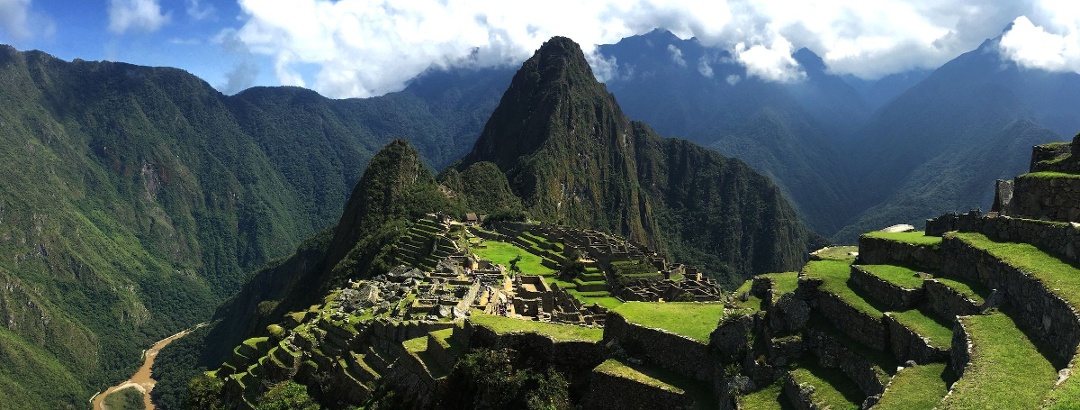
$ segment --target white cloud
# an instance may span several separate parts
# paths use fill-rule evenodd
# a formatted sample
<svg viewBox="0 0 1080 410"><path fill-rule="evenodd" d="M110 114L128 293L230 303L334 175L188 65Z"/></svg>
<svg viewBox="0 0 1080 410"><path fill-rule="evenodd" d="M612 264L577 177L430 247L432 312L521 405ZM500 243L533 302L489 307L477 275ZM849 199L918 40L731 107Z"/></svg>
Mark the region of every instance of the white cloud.
<svg viewBox="0 0 1080 410"><path fill-rule="evenodd" d="M1077 22L1060 16L1059 9L1072 6L1075 0L880 0L756 1L751 0L677 1L650 0L582 2L563 0L540 2L504 2L492 0L310 0L287 2L268 0L240 0L242 26L237 28L237 36L253 53L273 59L280 82L287 84L308 84L329 97L373 96L402 88L407 80L431 66L519 64L551 36L564 35L580 43L587 55L593 53L595 44L605 44L661 26L683 38L698 37L702 44L727 49L748 69L746 74L773 81L792 81L803 75L789 53L805 46L822 57L830 71L872 78L915 68L934 68L994 37L1018 16L1033 13L1046 15L1031 21L1050 27ZM613 75L615 66L598 67L604 58L590 58L597 76ZM1070 32L1048 29L1048 33L1064 36ZM672 51L673 62L684 58Z"/></svg>
<svg viewBox="0 0 1080 410"><path fill-rule="evenodd" d="M698 72L703 76L709 78L713 78L714 72L712 68L703 56L699 61L698 68Z"/></svg>
<svg viewBox="0 0 1080 410"><path fill-rule="evenodd" d="M672 62L682 67L686 67L687 65L685 60L683 59L682 52L679 48L672 44L669 44L667 47Z"/></svg>
<svg viewBox="0 0 1080 410"><path fill-rule="evenodd" d="M727 76L725 81L730 85L734 86L735 85L739 82L741 81L741 77L738 75L733 74L728 76Z"/></svg>
<svg viewBox="0 0 1080 410"><path fill-rule="evenodd" d="M1011 28L1002 36L999 46L1002 56L1025 68L1039 69L1055 72L1073 72L1080 73L1080 3L1072 1L1048 0L1037 3L1031 13L1031 17L1024 15L1016 18Z"/></svg>
<svg viewBox="0 0 1080 410"><path fill-rule="evenodd" d="M0 0L0 33L15 39L23 39L30 36L31 32L27 24L30 4L30 0Z"/></svg>
<svg viewBox="0 0 1080 410"><path fill-rule="evenodd" d="M782 37L776 39L768 46L761 44L750 46L740 42L735 47L735 54L736 60L743 64L747 70L747 76L754 76L768 81L791 82L805 78L806 74L799 68L798 64L791 55L794 50L792 44Z"/></svg>
<svg viewBox="0 0 1080 410"><path fill-rule="evenodd" d="M111 0L108 11L109 19L108 30L118 34L133 30L148 32L155 32L169 22L170 14L162 13L160 5L157 0Z"/></svg>
<svg viewBox="0 0 1080 410"><path fill-rule="evenodd" d="M188 4L186 12L188 16L195 20L203 20L213 15L216 10L212 4L204 4L199 0L187 0Z"/></svg>

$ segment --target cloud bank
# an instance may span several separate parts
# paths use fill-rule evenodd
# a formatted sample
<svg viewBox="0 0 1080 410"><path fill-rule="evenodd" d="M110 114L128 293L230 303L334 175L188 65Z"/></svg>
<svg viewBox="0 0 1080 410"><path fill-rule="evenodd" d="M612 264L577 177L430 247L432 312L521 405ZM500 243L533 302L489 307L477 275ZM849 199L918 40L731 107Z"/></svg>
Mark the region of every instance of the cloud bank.
<svg viewBox="0 0 1080 410"><path fill-rule="evenodd" d="M697 37L704 45L727 49L746 70L746 75L770 81L797 81L806 76L790 54L803 46L820 55L831 72L871 79L916 68L934 68L996 36L1012 22L1012 27L1001 40L1001 54L1025 67L1077 71L1079 11L1073 0L962 0L946 2L935 0L873 0L767 1L733 0L711 2L642 0L581 2L558 0L543 2L458 1L450 0L310 0L290 2L267 0L239 0L241 24L235 29L235 38L250 54L272 58L275 75L282 84L310 87L330 97L364 97L401 89L407 81L430 67L517 65L553 35L568 36L583 46L599 78L616 71L613 62L595 54L595 45L613 43L625 37L664 27L682 38ZM112 0L114 4L156 3L152 0ZM677 49L670 50L672 61L687 63ZM712 74L698 66L703 76Z"/></svg>

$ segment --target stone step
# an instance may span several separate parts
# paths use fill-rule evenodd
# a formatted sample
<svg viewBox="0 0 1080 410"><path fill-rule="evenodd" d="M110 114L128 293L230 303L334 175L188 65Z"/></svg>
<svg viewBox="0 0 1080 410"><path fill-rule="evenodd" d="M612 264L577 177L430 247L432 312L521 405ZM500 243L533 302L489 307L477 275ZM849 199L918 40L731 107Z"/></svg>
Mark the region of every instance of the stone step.
<svg viewBox="0 0 1080 410"><path fill-rule="evenodd" d="M939 408L948 409L982 409L989 408L1012 409L1026 409L1037 408L1058 379L1057 371L1053 365L1017 326L1008 308L989 315L961 316L955 326L951 359L951 367L960 377L953 385Z"/></svg>
<svg viewBox="0 0 1080 410"><path fill-rule="evenodd" d="M877 410L929 410L935 408L948 392L948 385L955 380L955 376L945 363L930 363L930 364L908 367L902 369L894 376L876 404L873 408Z"/></svg>
<svg viewBox="0 0 1080 410"><path fill-rule="evenodd" d="M948 354L952 340L952 323L916 309L906 311L896 312L888 312L885 319L890 335L889 344L894 355L899 362L913 360L921 365L933 362L942 362L948 359Z"/></svg>
<svg viewBox="0 0 1080 410"><path fill-rule="evenodd" d="M784 379L783 393L788 402L796 408L803 409L816 408L836 410L858 410L865 399L864 395L860 392L856 385L841 372L835 369L828 369L810 364L805 364L788 372Z"/></svg>
<svg viewBox="0 0 1080 410"><path fill-rule="evenodd" d="M851 285L859 288L885 308L889 310L909 310L922 300L924 292L923 286L924 274L905 267L894 265L851 265Z"/></svg>
<svg viewBox="0 0 1080 410"><path fill-rule="evenodd" d="M932 273L937 271L941 267L942 257L940 250L941 237L933 236L925 236L923 232L888 233L879 231L865 233L859 237L859 248L857 260L858 264L900 265Z"/></svg>
<svg viewBox="0 0 1080 410"><path fill-rule="evenodd" d="M862 290L848 286L851 275L851 269L847 261L826 260L808 261L800 273L799 288L797 292L800 298L812 299L817 304L817 310L844 334L875 350L886 351L888 335L883 319L883 309L878 302L870 298Z"/></svg>
<svg viewBox="0 0 1080 410"><path fill-rule="evenodd" d="M942 245L942 251L949 256L942 267L946 276L963 278L997 290L987 297L987 307L1011 305L1015 314L1014 318L1021 328L1044 343L1053 354L1052 359L1058 367L1064 367L1075 354L1080 341L1080 275L1080 269L1071 262L1045 252L1030 244L993 241L983 234L954 232L946 235Z"/></svg>

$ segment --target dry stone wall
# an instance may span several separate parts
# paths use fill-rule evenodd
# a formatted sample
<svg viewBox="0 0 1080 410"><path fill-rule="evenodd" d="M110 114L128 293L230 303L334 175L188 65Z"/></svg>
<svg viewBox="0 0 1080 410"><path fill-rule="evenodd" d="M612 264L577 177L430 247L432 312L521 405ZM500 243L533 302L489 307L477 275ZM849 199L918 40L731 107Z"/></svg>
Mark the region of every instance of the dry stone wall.
<svg viewBox="0 0 1080 410"><path fill-rule="evenodd" d="M924 292L922 288L908 289L897 285L883 279L871 273L865 269L857 265L851 266L851 272L850 283L865 291L872 298L878 301L890 310L907 310L915 306L922 297Z"/></svg>
<svg viewBox="0 0 1080 410"><path fill-rule="evenodd" d="M946 259L945 270L953 274L982 283L1005 293L1005 298L1013 308L1018 323L1039 337L1056 354L1058 361L1066 361L1073 356L1080 344L1080 315L1064 300L1050 291L1046 286L1033 276L1007 264L980 249L974 247L956 238L946 237L942 244L942 250L951 256Z"/></svg>
<svg viewBox="0 0 1080 410"><path fill-rule="evenodd" d="M809 348L818 359L820 366L828 368L838 368L847 376L858 385L861 392L867 396L877 395L884 391L887 380L879 380L874 364L859 354L851 350L835 338L822 331L811 328L806 331Z"/></svg>
<svg viewBox="0 0 1080 410"><path fill-rule="evenodd" d="M861 236L859 240L859 252L857 264L873 264L898 265L930 272L936 271L941 265L941 256L935 247L928 245L918 245L873 237Z"/></svg>
<svg viewBox="0 0 1080 410"><path fill-rule="evenodd" d="M882 317L874 317L859 310L846 303L838 296L825 292L818 292L818 296L814 302L817 306L818 311L843 333L870 348L881 351L886 351L886 343L888 336Z"/></svg>
<svg viewBox="0 0 1080 410"><path fill-rule="evenodd" d="M1027 175L1018 177L1014 181L1014 196L1011 206L1017 216L1035 219L1046 219L1056 221L1080 221L1080 177L1047 177Z"/></svg>
<svg viewBox="0 0 1080 410"><path fill-rule="evenodd" d="M666 390L660 387L634 381L626 378L618 377L599 372L592 372L590 379L590 387L584 399L583 408L604 410L643 409L693 409L697 406L692 399L683 393Z"/></svg>
<svg viewBox="0 0 1080 410"><path fill-rule="evenodd" d="M957 316L970 315L979 313L979 303L968 298L954 289L934 279L929 279L924 281L924 287L927 298L927 302L930 308L945 318L953 319Z"/></svg>
<svg viewBox="0 0 1080 410"><path fill-rule="evenodd" d="M890 314L886 314L884 320L889 332L889 345L895 357L900 361L913 360L919 364L925 364L933 362L940 362L948 358L949 354L948 350L935 347L926 339L901 324L893 318Z"/></svg>
<svg viewBox="0 0 1080 410"><path fill-rule="evenodd" d="M629 322L620 315L612 313L608 315L604 333L604 344L616 342L631 355L670 372L702 381L710 380L715 374L708 345L689 338L662 330L648 328Z"/></svg>

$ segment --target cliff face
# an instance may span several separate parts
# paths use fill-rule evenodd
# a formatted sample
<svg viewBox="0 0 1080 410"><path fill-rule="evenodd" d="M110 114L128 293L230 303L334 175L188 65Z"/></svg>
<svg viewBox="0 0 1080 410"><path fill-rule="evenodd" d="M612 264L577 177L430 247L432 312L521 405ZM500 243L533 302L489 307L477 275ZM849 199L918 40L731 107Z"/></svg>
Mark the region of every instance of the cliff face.
<svg viewBox="0 0 1080 410"><path fill-rule="evenodd" d="M456 165L460 171L479 161L491 161L501 169L532 218L551 222L611 231L694 264L733 284L737 278L767 271L795 269L803 261L806 250L822 242L803 225L792 208L772 183L740 162L684 141L661 139L649 126L629 120L603 85L596 81L578 45L566 38L556 37L547 42L519 69L472 151Z"/></svg>

